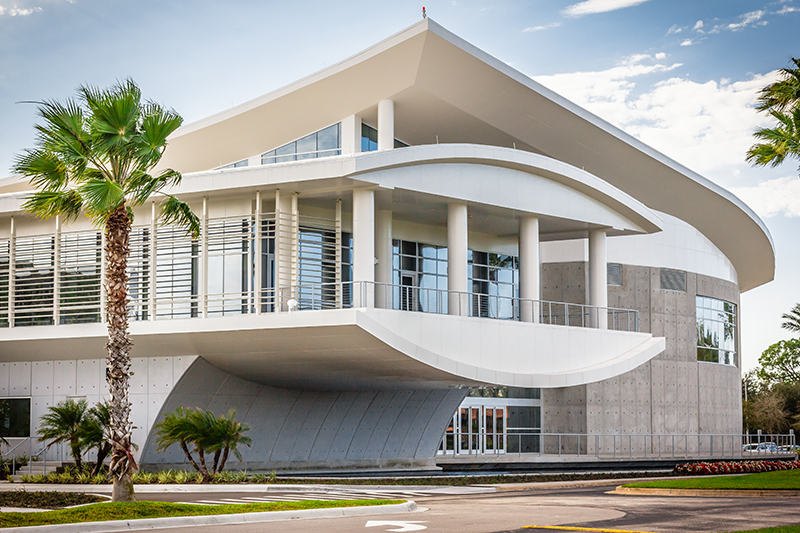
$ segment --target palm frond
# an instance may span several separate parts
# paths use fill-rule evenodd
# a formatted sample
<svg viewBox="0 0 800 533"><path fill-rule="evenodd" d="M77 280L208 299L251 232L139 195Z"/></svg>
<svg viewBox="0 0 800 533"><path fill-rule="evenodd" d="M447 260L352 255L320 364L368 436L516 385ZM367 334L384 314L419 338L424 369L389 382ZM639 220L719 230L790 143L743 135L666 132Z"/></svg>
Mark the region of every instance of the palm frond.
<svg viewBox="0 0 800 533"><path fill-rule="evenodd" d="M171 195L167 195L165 200L161 205L161 216L164 223L168 225L176 225L186 230L187 234L195 238L200 237L200 222L198 217L194 214L189 206L184 202Z"/></svg>
<svg viewBox="0 0 800 533"><path fill-rule="evenodd" d="M797 105L800 101L800 59L792 58L791 61L794 65L780 70L780 74L782 79L763 88L759 93L756 109L762 111L773 109L781 112Z"/></svg>
<svg viewBox="0 0 800 533"><path fill-rule="evenodd" d="M57 191L66 186L69 182L67 168L63 161L53 151L37 150L25 150L14 158L12 171L29 178L32 186L38 190Z"/></svg>
<svg viewBox="0 0 800 533"><path fill-rule="evenodd" d="M180 173L171 169L166 169L155 178L148 174L140 171L134 172L127 180L125 186L125 193L133 206L143 205L152 195L162 191L165 188L177 186L181 181L182 177Z"/></svg>
<svg viewBox="0 0 800 533"><path fill-rule="evenodd" d="M52 191L44 190L36 192L27 198L26 202L23 205L23 209L30 212L36 216L43 219L47 219L57 215L62 217L62 221L66 223L76 220L80 214L82 209L82 200L79 194L75 190L61 191Z"/></svg>
<svg viewBox="0 0 800 533"><path fill-rule="evenodd" d="M105 179L94 178L87 181L78 187L78 192L83 199L83 204L88 216L98 221L103 221L125 201L124 192L121 186L114 181Z"/></svg>
<svg viewBox="0 0 800 533"><path fill-rule="evenodd" d="M149 168L157 164L160 160L167 143L167 137L182 125L183 119L174 110L168 110L152 102L148 102L143 108L141 126L141 142L138 157L142 167Z"/></svg>
<svg viewBox="0 0 800 533"><path fill-rule="evenodd" d="M789 313L782 314L782 318L784 321L781 326L781 327L790 331L796 332L800 332L800 302L791 309Z"/></svg>

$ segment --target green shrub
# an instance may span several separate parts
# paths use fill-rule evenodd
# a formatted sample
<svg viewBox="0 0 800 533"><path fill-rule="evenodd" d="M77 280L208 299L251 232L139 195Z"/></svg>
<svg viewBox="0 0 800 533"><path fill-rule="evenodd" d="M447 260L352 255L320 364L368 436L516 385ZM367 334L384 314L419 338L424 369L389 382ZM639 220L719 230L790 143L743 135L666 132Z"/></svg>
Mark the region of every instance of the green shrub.
<svg viewBox="0 0 800 533"><path fill-rule="evenodd" d="M157 482L157 477L155 473L151 472L138 472L133 474L132 478L134 484L151 484Z"/></svg>
<svg viewBox="0 0 800 533"><path fill-rule="evenodd" d="M164 470L166 471L161 471L157 473L156 477L157 483L162 484L169 484L175 482L175 472L171 470Z"/></svg>

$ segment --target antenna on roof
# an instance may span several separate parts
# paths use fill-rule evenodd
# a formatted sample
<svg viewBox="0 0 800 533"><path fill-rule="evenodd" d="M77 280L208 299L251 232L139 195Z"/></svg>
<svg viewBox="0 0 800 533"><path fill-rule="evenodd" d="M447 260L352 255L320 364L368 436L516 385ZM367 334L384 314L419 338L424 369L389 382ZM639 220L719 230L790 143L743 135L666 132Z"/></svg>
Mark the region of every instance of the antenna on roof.
<svg viewBox="0 0 800 533"><path fill-rule="evenodd" d="M423 5L422 10L422 17L423 19L427 18L426 8Z"/></svg>

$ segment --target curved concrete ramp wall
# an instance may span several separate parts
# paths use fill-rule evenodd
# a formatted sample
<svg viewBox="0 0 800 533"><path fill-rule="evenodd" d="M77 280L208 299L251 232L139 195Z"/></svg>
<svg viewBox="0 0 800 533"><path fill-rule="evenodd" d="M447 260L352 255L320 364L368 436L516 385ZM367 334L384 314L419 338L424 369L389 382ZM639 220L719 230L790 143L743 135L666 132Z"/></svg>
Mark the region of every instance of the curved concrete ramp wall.
<svg viewBox="0 0 800 533"><path fill-rule="evenodd" d="M264 470L285 469L410 468L434 468L434 457L444 430L469 389L418 389L347 391L306 391L276 388L255 383L236 377L213 366L202 358L198 358L179 381L159 412L156 423L161 421L164 415L181 406L208 409L218 415L226 413L230 408L237 410L237 419L251 427L247 435L253 440L252 447L240 447L244 462L240 463L231 455L228 465L230 469ZM189 464L176 444L163 453L156 451L155 437L151 432L144 446L140 461L144 469L187 468Z"/></svg>

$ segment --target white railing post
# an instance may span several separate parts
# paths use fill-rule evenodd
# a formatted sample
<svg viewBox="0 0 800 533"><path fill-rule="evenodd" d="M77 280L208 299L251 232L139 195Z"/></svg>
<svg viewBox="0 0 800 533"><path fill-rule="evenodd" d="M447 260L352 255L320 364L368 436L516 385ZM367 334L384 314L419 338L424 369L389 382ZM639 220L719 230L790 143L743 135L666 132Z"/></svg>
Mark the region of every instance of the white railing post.
<svg viewBox="0 0 800 533"><path fill-rule="evenodd" d="M12 215L10 219L9 254L9 281L8 286L9 290L8 295L8 316L9 328L13 328L15 321L15 305L16 251L16 226L15 219Z"/></svg>
<svg viewBox="0 0 800 533"><path fill-rule="evenodd" d="M262 234L262 228L263 220L261 191L256 191L255 219L254 236L255 241L253 249L255 254L254 261L254 285L253 296L255 307L254 311L256 315L260 315L262 311L262 284L263 252L262 247L263 243Z"/></svg>
<svg viewBox="0 0 800 533"><path fill-rule="evenodd" d="M55 224L53 248L53 258L52 262L53 266L53 324L57 326L60 321L60 266L61 244L61 217L56 215L55 220Z"/></svg>
<svg viewBox="0 0 800 533"><path fill-rule="evenodd" d="M154 200L151 204L150 239L150 253L148 297L149 320L153 321L156 319L157 283L157 235L158 227L157 222L158 214Z"/></svg>

